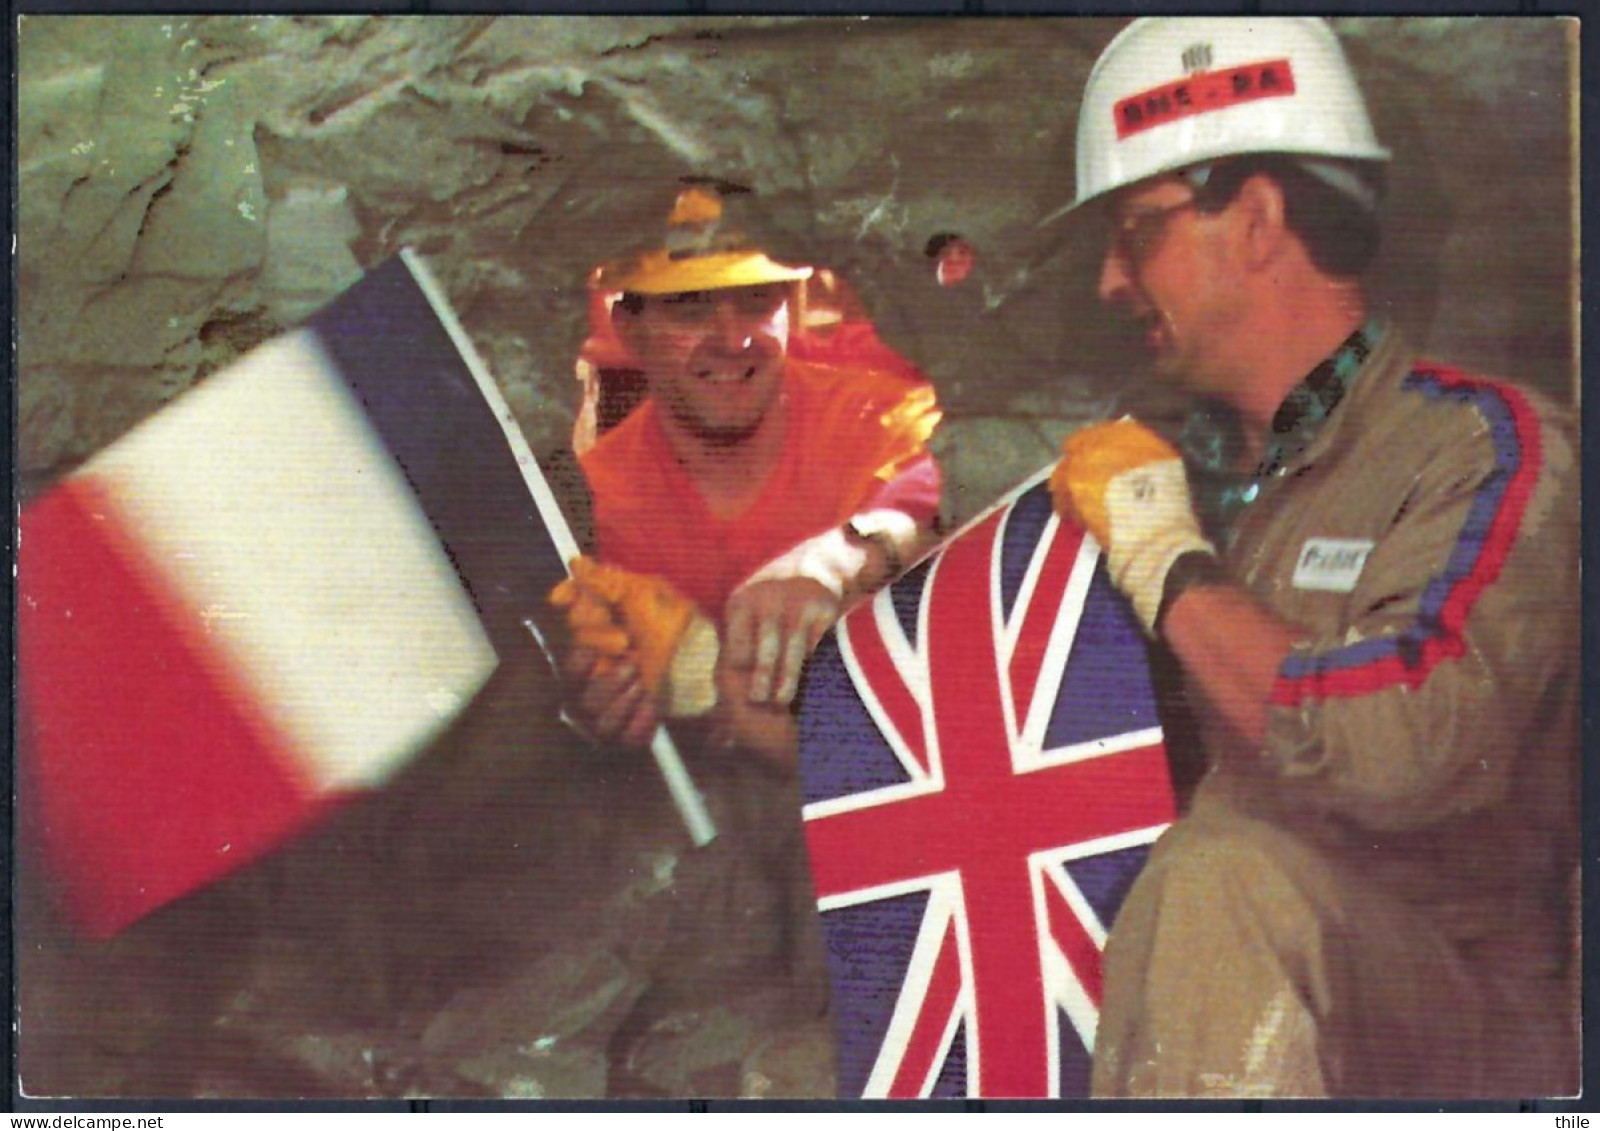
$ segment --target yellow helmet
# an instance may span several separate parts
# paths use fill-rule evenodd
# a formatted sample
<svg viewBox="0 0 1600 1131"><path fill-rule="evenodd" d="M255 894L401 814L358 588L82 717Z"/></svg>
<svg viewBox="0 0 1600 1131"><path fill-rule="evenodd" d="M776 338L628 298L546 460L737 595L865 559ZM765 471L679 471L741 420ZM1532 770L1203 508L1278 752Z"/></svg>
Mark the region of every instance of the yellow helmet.
<svg viewBox="0 0 1600 1131"><path fill-rule="evenodd" d="M655 295L733 288L803 280L813 274L813 268L789 266L773 260L749 242L744 233L725 226L722 191L710 184L697 182L680 191L668 220L664 245L602 265L594 281L598 289Z"/></svg>

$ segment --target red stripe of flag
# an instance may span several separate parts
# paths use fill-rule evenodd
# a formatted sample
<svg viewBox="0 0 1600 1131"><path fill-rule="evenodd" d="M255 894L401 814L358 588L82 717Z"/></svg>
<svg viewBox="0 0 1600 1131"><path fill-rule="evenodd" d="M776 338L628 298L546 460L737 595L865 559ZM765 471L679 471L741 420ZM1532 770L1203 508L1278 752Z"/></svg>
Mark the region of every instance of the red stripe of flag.
<svg viewBox="0 0 1600 1131"><path fill-rule="evenodd" d="M1164 745L1159 743L1014 775L1009 790L952 778L946 765L947 788L887 800L807 819L806 828L815 887L819 900L957 870L979 850L1003 857L1026 854L1163 825L1173 818Z"/></svg>
<svg viewBox="0 0 1600 1131"><path fill-rule="evenodd" d="M947 545L929 577L923 598L928 620L922 644L927 658L942 786L909 795L887 791L862 797L859 807L807 818L807 834L815 886L821 899L956 871L961 885L960 916L970 939L969 1095L1044 1096L1050 1079L1048 1026L1054 1024L1054 1006L1044 990L1043 935L1067 935L1038 918L1029 855L1165 824L1173 818L1164 747L1160 743L1072 762L1019 769L1000 695L999 627L993 601L972 598L992 591L1001 520L998 514ZM1028 603L1011 614L1037 626L1026 632L1030 651L1039 632L1049 636L1071 569L1049 568ZM859 665L864 700L916 703L886 652L880 660ZM1023 659L1017 701L1031 701L1042 664ZM917 1024L930 1027L949 1020L924 1002ZM864 609L844 620L847 631L876 620ZM850 640L874 639L877 627L870 623ZM1051 611L1049 621L1034 619L1034 601ZM1094 971L1083 971L1086 984L1099 985ZM1078 954L1067 959L1077 970L1085 965ZM914 1066L896 1074L910 1081Z"/></svg>
<svg viewBox="0 0 1600 1131"><path fill-rule="evenodd" d="M1018 930L1017 925L1035 920L1027 853L1055 837L1055 816L1022 796L1031 783L1014 772L1010 731L1002 707L993 602L970 599L973 592L986 592L999 542L999 515L948 547L929 582L928 649L930 680L936 686L990 689L935 704L935 717L947 799L959 806L968 845L984 844L984 851L967 850L961 869L973 984L972 1049L976 1049L976 1093L991 1096L1040 1096L1048 1094L1048 1040L1043 971L1037 930Z"/></svg>
<svg viewBox="0 0 1600 1131"><path fill-rule="evenodd" d="M864 678L878 691L877 702L904 744L925 773L932 773L924 734L921 709L909 690L887 648L874 608L867 606L859 617L847 618L840 622L839 633L845 639Z"/></svg>
<svg viewBox="0 0 1600 1131"><path fill-rule="evenodd" d="M1078 980L1093 1003L1098 1007L1103 997L1102 952L1078 916L1071 909L1062 893L1047 879L1044 885L1044 898L1051 935Z"/></svg>
<svg viewBox="0 0 1600 1131"><path fill-rule="evenodd" d="M308 822L321 805L294 772L287 739L259 711L208 640L203 625L166 584L118 523L116 508L90 480L67 480L31 507L22 518L19 560L18 648L32 732L24 746L40 811L43 838L67 897L67 911L93 936L107 936L159 905L224 873ZM85 695L94 696L96 711L77 709ZM84 687L81 676L95 672L95 686Z"/></svg>
<svg viewBox="0 0 1600 1131"><path fill-rule="evenodd" d="M1060 606L1048 600L1030 601L1024 615L1009 667L1015 714L1018 727L1022 727L1031 709L1041 669L1055 625L1061 611ZM1084 532L1075 526L1058 523L1035 585L1035 592L1051 594L1065 591L1081 547Z"/></svg>
<svg viewBox="0 0 1600 1131"><path fill-rule="evenodd" d="M956 1008L961 982L960 965L955 935L956 921L952 917L946 923L928 985L915 1020L913 1030L888 1090L888 1098L920 1098L944 1051L944 1037Z"/></svg>

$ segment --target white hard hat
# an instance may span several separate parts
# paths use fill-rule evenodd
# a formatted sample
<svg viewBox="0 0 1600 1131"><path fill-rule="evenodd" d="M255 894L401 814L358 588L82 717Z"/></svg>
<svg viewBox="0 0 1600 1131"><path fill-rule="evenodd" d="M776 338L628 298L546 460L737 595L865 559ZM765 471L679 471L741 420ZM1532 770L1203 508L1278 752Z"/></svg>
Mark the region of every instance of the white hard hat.
<svg viewBox="0 0 1600 1131"><path fill-rule="evenodd" d="M1076 199L1062 213L1129 184L1206 161L1241 154L1270 153L1366 162L1387 161L1391 153L1377 142L1359 87L1335 35L1323 20L1310 18L1141 18L1122 31L1104 50L1091 72L1080 111L1076 151Z"/></svg>

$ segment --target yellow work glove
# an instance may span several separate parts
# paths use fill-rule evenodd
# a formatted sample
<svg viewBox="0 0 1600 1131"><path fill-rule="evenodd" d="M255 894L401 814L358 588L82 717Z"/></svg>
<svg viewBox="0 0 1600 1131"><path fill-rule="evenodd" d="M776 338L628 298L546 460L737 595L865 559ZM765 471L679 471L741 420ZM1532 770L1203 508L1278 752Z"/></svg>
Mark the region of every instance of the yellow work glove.
<svg viewBox="0 0 1600 1131"><path fill-rule="evenodd" d="M714 626L666 579L636 573L581 557L572 562L572 576L555 587L550 596L553 605L565 610L575 645L597 653L597 671L607 670L626 657L638 668L641 684L671 718L702 714L716 703L713 675L720 648Z"/></svg>
<svg viewBox="0 0 1600 1131"><path fill-rule="evenodd" d="M1178 557L1195 550L1215 555L1214 546L1204 537L1192 507L1185 470L1178 451L1162 437L1129 417L1118 421L1088 427L1068 436L1063 445L1063 457L1051 477L1050 488L1057 512L1080 523L1104 548L1111 579L1132 603L1147 632L1153 634L1168 572Z"/></svg>

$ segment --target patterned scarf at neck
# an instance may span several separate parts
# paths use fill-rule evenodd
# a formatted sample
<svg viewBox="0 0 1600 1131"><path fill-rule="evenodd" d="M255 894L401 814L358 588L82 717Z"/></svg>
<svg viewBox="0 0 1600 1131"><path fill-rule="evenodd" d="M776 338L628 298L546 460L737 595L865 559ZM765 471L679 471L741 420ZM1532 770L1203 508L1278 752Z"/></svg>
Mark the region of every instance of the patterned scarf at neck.
<svg viewBox="0 0 1600 1131"><path fill-rule="evenodd" d="M1179 443L1189 466L1197 510L1209 536L1227 544L1239 515L1260 496L1267 480L1284 475L1297 457L1307 449L1344 397L1385 331L1375 317L1355 331L1286 396L1271 422L1271 433L1259 465L1250 473L1237 470L1243 439L1236 412L1216 402L1207 402L1190 415Z"/></svg>

